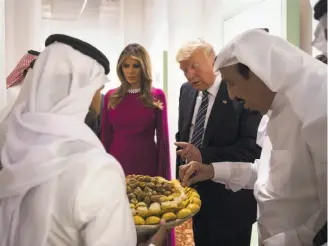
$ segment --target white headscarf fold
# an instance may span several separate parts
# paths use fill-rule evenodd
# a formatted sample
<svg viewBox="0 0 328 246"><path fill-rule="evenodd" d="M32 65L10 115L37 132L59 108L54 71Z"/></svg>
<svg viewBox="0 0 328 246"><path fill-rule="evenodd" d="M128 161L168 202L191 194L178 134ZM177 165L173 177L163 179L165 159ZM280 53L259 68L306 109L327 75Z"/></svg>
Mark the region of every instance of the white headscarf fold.
<svg viewBox="0 0 328 246"><path fill-rule="evenodd" d="M75 163L83 161L90 162L94 160L108 162L106 152L97 137L84 122L85 117L95 92L104 84L107 78L104 72L104 68L95 60L75 50L69 46L61 43L56 43L49 46L40 54L28 79L29 88L26 92L26 101L17 107L10 116L10 120L6 142L1 153L1 160L3 168L0 173L0 246L45 246L49 230L49 225L53 199L58 175Z"/></svg>
<svg viewBox="0 0 328 246"><path fill-rule="evenodd" d="M260 29L254 29L246 32L239 35L223 48L218 55L214 67L215 70L239 62L244 64L262 80L273 92L277 92L285 95L302 124L302 129L305 140L310 147L317 160L322 163L327 163L327 66L296 47L285 40L279 37L271 35Z"/></svg>
<svg viewBox="0 0 328 246"><path fill-rule="evenodd" d="M28 93L29 89L29 85L31 80L30 76L33 76L31 75L31 71L30 69L27 73L23 83L21 85L17 85L7 90L12 90L14 89L18 91L17 93L15 90L15 94L13 91L12 94L16 97L12 100L8 101L6 106L1 110L0 115L0 152L4 144L8 132L9 116L13 110L15 108L20 104L26 100Z"/></svg>

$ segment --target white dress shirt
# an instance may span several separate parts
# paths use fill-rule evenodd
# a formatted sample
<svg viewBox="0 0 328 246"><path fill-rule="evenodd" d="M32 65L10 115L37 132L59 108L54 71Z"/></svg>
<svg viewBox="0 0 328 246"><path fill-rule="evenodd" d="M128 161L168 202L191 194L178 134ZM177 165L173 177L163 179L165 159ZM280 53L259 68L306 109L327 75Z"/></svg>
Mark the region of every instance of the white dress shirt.
<svg viewBox="0 0 328 246"><path fill-rule="evenodd" d="M264 143L260 160L253 164L249 163L213 163L215 171L215 176L213 180L224 183L230 188L235 191L242 188L250 188L254 187L254 194L258 203L258 221L260 243L266 246L287 246L312 245L312 241L316 233L326 221L326 195L322 192L325 188L320 180L320 172L322 164L313 160L308 148L301 135L301 123L291 108L285 97L277 94L273 104L269 122L267 129L267 135L264 139Z"/></svg>
<svg viewBox="0 0 328 246"><path fill-rule="evenodd" d="M208 96L208 106L205 118L204 128L205 130L210 116L213 105L214 105L215 99L221 84L221 76L222 75L218 74L217 75L214 82L208 90L207 88ZM190 130L189 141L191 141L194 128L197 116L198 111L201 105L202 100L203 96L203 92L199 90L198 95L196 101L193 115L192 122Z"/></svg>

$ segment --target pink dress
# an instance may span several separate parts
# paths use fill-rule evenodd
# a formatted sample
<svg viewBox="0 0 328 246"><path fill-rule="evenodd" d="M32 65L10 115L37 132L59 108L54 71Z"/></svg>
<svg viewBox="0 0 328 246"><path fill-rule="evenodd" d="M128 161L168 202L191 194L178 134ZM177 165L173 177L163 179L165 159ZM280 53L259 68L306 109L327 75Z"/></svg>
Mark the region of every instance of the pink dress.
<svg viewBox="0 0 328 246"><path fill-rule="evenodd" d="M109 96L116 90L111 90L105 95L102 114L101 127L101 140L107 151L119 161L124 170L125 175L136 174L155 176L161 176L171 181L168 126L167 117L167 106L164 92L160 89L152 88L152 96L162 102L163 109L146 107L139 99L140 93L127 93L120 103L113 109L107 109ZM174 245L174 236L172 235L171 243L167 243L167 245Z"/></svg>

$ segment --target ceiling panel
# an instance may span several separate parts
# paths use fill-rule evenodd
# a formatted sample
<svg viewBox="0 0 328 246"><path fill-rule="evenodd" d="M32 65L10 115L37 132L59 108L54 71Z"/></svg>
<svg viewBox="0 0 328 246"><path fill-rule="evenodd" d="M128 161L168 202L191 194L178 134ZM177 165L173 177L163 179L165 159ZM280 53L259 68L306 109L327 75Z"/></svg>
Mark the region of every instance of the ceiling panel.
<svg viewBox="0 0 328 246"><path fill-rule="evenodd" d="M62 19L67 20L72 19L72 20L84 17L91 18L95 18L99 17L99 12L103 2L107 3L106 0L42 0L43 6L43 18Z"/></svg>

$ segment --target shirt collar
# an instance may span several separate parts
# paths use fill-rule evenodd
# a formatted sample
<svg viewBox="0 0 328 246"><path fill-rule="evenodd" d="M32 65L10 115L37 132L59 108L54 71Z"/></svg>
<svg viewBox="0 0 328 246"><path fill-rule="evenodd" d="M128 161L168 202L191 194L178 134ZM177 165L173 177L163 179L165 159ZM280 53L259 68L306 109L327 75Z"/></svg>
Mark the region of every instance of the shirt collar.
<svg viewBox="0 0 328 246"><path fill-rule="evenodd" d="M207 89L208 93L214 97L216 97L217 94L221 84L221 80L222 80L220 73L219 75L218 73L213 84Z"/></svg>

